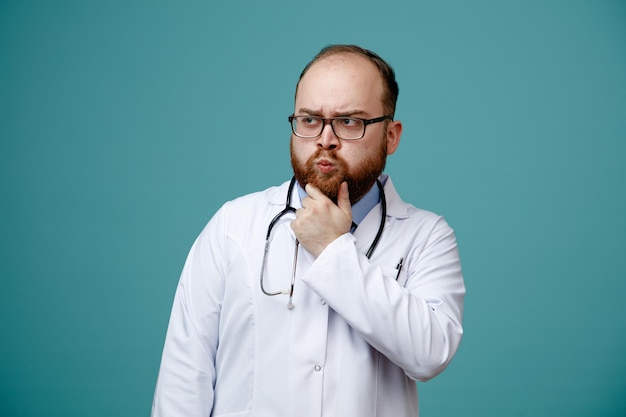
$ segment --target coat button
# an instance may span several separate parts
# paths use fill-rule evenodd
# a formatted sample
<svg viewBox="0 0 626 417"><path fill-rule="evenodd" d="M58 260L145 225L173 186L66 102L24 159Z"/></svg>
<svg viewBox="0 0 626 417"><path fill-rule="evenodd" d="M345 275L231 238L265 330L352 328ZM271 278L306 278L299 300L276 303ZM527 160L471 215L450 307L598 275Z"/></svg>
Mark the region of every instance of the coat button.
<svg viewBox="0 0 626 417"><path fill-rule="evenodd" d="M321 303L322 305L326 305L326 300L325 299L321 299Z"/></svg>
<svg viewBox="0 0 626 417"><path fill-rule="evenodd" d="M318 364L316 364L314 368L316 372L322 371L320 370L322 369L321 366Z"/></svg>

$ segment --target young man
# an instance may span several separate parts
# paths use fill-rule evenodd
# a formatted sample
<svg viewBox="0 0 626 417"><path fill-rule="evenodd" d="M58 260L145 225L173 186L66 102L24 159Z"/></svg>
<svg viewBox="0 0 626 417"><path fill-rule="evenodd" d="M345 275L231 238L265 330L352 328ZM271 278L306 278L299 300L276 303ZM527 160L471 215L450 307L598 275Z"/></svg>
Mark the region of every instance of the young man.
<svg viewBox="0 0 626 417"><path fill-rule="evenodd" d="M336 45L323 49L304 70L296 89L295 108L292 117L291 157L294 174L292 181L226 203L212 219L193 245L182 274L170 319L153 406L153 416L418 416L416 380L426 381L441 372L454 356L462 336L462 315L465 290L454 233L441 217L403 202L383 171L387 156L397 151L402 131L402 122L393 119L398 90L393 69L373 52L351 45Z"/></svg>

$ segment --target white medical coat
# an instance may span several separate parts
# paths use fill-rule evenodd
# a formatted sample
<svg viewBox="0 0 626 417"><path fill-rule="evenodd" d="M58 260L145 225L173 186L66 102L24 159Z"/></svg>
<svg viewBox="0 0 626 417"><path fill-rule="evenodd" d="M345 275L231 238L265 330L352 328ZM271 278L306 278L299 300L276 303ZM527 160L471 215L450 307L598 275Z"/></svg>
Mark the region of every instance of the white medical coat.
<svg viewBox="0 0 626 417"><path fill-rule="evenodd" d="M465 290L454 233L443 218L403 202L388 177L383 176L387 205L386 224L380 241L370 261L364 256L378 229L381 213L380 203L371 210L353 234L345 234L329 245L317 259L300 246L297 267L293 309L287 309L287 295L267 296L261 292L259 281L265 238L270 220L284 207L288 183L226 203L209 222L192 247L181 276L174 301L153 403L153 416L304 417L360 417L377 416L398 417L419 415L415 380L426 381L442 371L455 354L462 336L462 315ZM266 290L289 290L295 242L289 215L275 226L264 280ZM300 199L295 189L292 198L293 206L300 207ZM400 258L404 259L399 275L397 268Z"/></svg>

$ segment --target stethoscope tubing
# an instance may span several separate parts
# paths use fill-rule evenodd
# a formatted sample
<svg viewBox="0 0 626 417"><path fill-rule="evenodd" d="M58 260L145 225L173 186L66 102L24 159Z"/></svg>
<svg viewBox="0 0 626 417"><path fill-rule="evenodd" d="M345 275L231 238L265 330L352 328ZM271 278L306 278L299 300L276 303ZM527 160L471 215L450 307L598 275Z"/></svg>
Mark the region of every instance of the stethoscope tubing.
<svg viewBox="0 0 626 417"><path fill-rule="evenodd" d="M376 183L380 191L381 211L381 219L377 233L366 254L366 258L370 259L380 240L384 229L387 211L387 203L384 188L381 182L377 178ZM291 212L295 213L296 209L290 205L293 191L296 181L295 175L291 180L288 190L286 199L285 206L270 222L266 236L266 243L268 242L273 228L278 221L285 215Z"/></svg>
<svg viewBox="0 0 626 417"><path fill-rule="evenodd" d="M268 254L270 241L271 233L276 223L285 215L291 212L295 213L296 209L291 206L291 199L296 180L295 175L291 180L288 190L285 206L280 212L273 217L268 226L268 230L266 236L262 265L260 275L260 285L263 293L269 296L281 294L289 294L288 308L292 309L294 305L292 301L295 282L296 270L299 247L299 242L297 238L296 241L294 256L294 261L292 266L291 283L289 292L280 291L270 292L266 291L263 284L264 271ZM383 232L386 219L386 199L383 186L377 178L376 182L380 192L381 210L381 221L375 237L366 254L366 258L370 259L379 242Z"/></svg>

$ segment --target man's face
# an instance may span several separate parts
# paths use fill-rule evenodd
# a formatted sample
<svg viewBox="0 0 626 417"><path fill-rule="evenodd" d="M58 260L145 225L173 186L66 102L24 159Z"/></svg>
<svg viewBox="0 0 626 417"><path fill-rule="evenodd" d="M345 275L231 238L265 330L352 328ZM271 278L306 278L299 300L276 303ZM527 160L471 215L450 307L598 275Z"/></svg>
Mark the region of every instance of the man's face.
<svg viewBox="0 0 626 417"><path fill-rule="evenodd" d="M292 134L291 141L291 160L296 178L302 186L309 183L319 189L335 202L340 183L346 179L348 183L351 201L356 202L370 189L384 168L387 155L392 153L397 148L396 131L391 131L394 143L388 148L388 126L399 122L383 122L367 125L364 138L356 140L343 140L334 135L330 125L326 125L320 137L310 139L300 138ZM300 81L296 96L294 114L299 115L308 115L328 118L346 116L368 119L384 116L382 103L383 91L383 81L376 67L366 59L354 54L341 54L324 58L312 65Z"/></svg>

